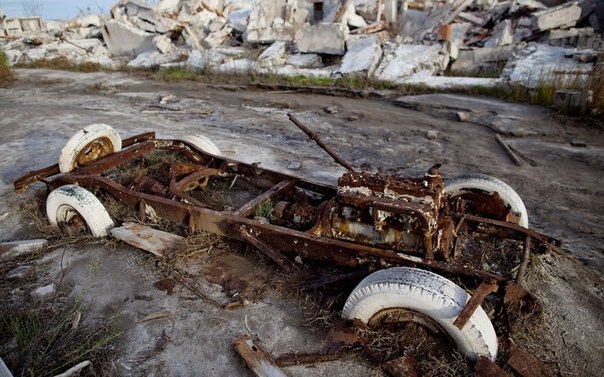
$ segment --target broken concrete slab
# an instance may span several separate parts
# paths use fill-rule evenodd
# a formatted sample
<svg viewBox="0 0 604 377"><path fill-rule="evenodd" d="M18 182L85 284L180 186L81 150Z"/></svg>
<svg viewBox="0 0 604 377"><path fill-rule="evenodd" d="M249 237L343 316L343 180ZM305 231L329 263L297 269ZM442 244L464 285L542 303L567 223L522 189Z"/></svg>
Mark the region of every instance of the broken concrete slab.
<svg viewBox="0 0 604 377"><path fill-rule="evenodd" d="M108 49L113 56L129 56L133 57L138 55L143 52L156 49L153 42L155 34L146 32L136 28L130 24L125 23L111 19L104 20L102 30L103 37Z"/></svg>
<svg viewBox="0 0 604 377"><path fill-rule="evenodd" d="M586 83L594 67L594 63L581 63L572 57L576 51L558 47L540 44L532 44L519 52L517 57L507 63L502 73L502 78L509 83L522 85L528 88L535 88L541 83L545 83L561 87L566 83L571 83L577 84Z"/></svg>
<svg viewBox="0 0 604 377"><path fill-rule="evenodd" d="M321 24L315 25L305 24L296 34L295 41L297 45L299 52L304 53L313 53L335 55L344 55L346 48L346 41L348 34L348 29L345 25L339 24Z"/></svg>
<svg viewBox="0 0 604 377"><path fill-rule="evenodd" d="M284 58L286 47L286 43L282 41L277 41L267 48L262 53L258 58L258 60L261 66L267 68L273 67L279 65L283 63L285 59Z"/></svg>
<svg viewBox="0 0 604 377"><path fill-rule="evenodd" d="M230 60L225 62L216 68L217 71L221 73L229 73L248 74L258 72L260 68L257 62L246 58L240 58L242 59Z"/></svg>
<svg viewBox="0 0 604 377"><path fill-rule="evenodd" d="M514 46L504 46L502 47L479 48L467 49L460 49L451 67L451 72L468 73L474 73L488 71L495 71L502 62L506 62L513 56L514 50Z"/></svg>
<svg viewBox="0 0 604 377"><path fill-rule="evenodd" d="M8 36L12 36L19 37L25 34L33 34L45 32L46 28L45 23L40 17L33 17L5 18L2 20L0 20L2 24L2 28L4 31L4 35Z"/></svg>
<svg viewBox="0 0 604 377"><path fill-rule="evenodd" d="M298 8L296 4L292 4L287 0L260 0L250 13L246 32L244 36L245 40L250 43L271 43L277 41L294 41L296 30L293 23L303 22L304 11L298 17L296 13L304 9Z"/></svg>
<svg viewBox="0 0 604 377"><path fill-rule="evenodd" d="M484 43L484 47L496 47L509 45L513 43L514 37L511 20L507 19L494 26L492 34L490 38Z"/></svg>
<svg viewBox="0 0 604 377"><path fill-rule="evenodd" d="M23 256L28 255L40 250L45 247L49 242L45 239L33 239L31 240L12 241L0 243L0 261L4 261Z"/></svg>
<svg viewBox="0 0 604 377"><path fill-rule="evenodd" d="M363 28L367 26L367 23L364 18L356 13L355 2L348 2L343 14L341 18L342 22L346 24L352 28Z"/></svg>
<svg viewBox="0 0 604 377"><path fill-rule="evenodd" d="M156 12L160 13L174 14L178 12L179 10L179 6L180 0L162 0L158 1L154 8Z"/></svg>
<svg viewBox="0 0 604 377"><path fill-rule="evenodd" d="M191 68L200 70L207 69L217 66L223 63L227 56L215 50L206 50L202 51L198 50L193 50L190 54L186 62L186 66Z"/></svg>
<svg viewBox="0 0 604 377"><path fill-rule="evenodd" d="M449 59L440 44L428 45L415 45L402 44L398 45L388 45L384 50L383 58L375 72L376 79L400 83L403 79L421 71L428 71L433 74L443 71L448 65Z"/></svg>
<svg viewBox="0 0 604 377"><path fill-rule="evenodd" d="M382 55L382 51L380 41L377 35L373 35L371 36L349 40L347 43L347 51L342 60L341 66L336 72L336 74L349 75L353 74L362 75L367 77L372 76Z"/></svg>
<svg viewBox="0 0 604 377"><path fill-rule="evenodd" d="M434 76L430 71L420 71L411 76L399 79L399 83L404 84L422 85L429 88L448 89L456 89L478 87L486 87L484 88L494 87L502 84L502 80L498 78L472 77L439 76Z"/></svg>
<svg viewBox="0 0 604 377"><path fill-rule="evenodd" d="M246 42L251 43L262 43L260 44L271 43L277 41L294 41L296 34L296 30L292 27L284 27L276 28L270 27L250 29L249 26L245 34L245 38Z"/></svg>
<svg viewBox="0 0 604 377"><path fill-rule="evenodd" d="M243 34L247 29L248 21L252 10L251 9L242 8L229 13L227 20L230 26L235 30Z"/></svg>
<svg viewBox="0 0 604 377"><path fill-rule="evenodd" d="M549 31L547 39L548 44L553 46L587 48L591 48L589 41L593 39L595 33L593 27L587 27L583 28L557 29Z"/></svg>
<svg viewBox="0 0 604 377"><path fill-rule="evenodd" d="M289 65L300 68L318 68L323 66L321 57L317 54L302 54L299 53L295 54L287 55L286 64Z"/></svg>
<svg viewBox="0 0 604 377"><path fill-rule="evenodd" d="M174 50L174 46L170 38L166 35L158 35L152 39L153 42L158 50L162 53L168 53Z"/></svg>
<svg viewBox="0 0 604 377"><path fill-rule="evenodd" d="M555 7L546 9L533 13L531 17L532 19L532 29L536 31L545 31L557 28L571 27L574 26L579 19L582 11L580 6L577 5L577 2L572 2L564 4Z"/></svg>
<svg viewBox="0 0 604 377"><path fill-rule="evenodd" d="M269 71L263 71L266 73L272 73L285 76L302 76L309 77L324 78L331 77L336 67L326 67L313 69L311 68L300 68L289 65L274 68ZM260 72L263 72L261 69Z"/></svg>
<svg viewBox="0 0 604 377"><path fill-rule="evenodd" d="M169 53L162 53L159 51L150 51L144 52L140 54L134 59L130 61L127 65L128 67L137 68L147 68L158 67L166 64L173 63L183 63L183 56L187 56L185 52L177 49Z"/></svg>
<svg viewBox="0 0 604 377"><path fill-rule="evenodd" d="M202 40L202 46L206 49L213 49L218 47L222 45L230 38L232 30L228 27L215 32L209 33L209 35Z"/></svg>

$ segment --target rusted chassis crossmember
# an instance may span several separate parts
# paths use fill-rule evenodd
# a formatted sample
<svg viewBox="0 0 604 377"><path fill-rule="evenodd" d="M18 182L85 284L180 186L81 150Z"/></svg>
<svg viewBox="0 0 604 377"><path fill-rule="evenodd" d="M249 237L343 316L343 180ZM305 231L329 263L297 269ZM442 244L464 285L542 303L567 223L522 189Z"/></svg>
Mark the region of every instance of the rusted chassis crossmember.
<svg viewBox="0 0 604 377"><path fill-rule="evenodd" d="M155 133L146 133L123 140L123 149L68 174L59 174L58 165L35 171L15 181L14 185L16 192L21 192L37 180L46 183L49 190L68 184L77 184L84 187L100 189L142 214L149 205L158 217L188 226L191 232L203 230L248 242L263 252L287 271L294 265L289 259L294 257L323 262L350 269L365 268L369 271L394 266L407 266L424 268L447 275L464 276L478 281L480 285L456 324L461 328L467 319L487 295L504 287L508 278L456 262L447 256L438 258L434 256L434 250L423 250L423 254L404 253L399 249L358 243L342 239L334 239L325 213L336 196L337 188L314 183L246 164L202 153L194 147L182 141L155 139ZM162 196L140 192L123 186L107 177L110 170L158 149L179 151L197 166L188 173L171 178L168 195ZM329 199L318 206L318 220L310 229L298 230L255 219L253 215L257 207L295 188L320 194ZM186 187L198 181L226 173L233 177L252 177L257 185L266 190L236 210L220 211L211 209L189 195ZM515 281L520 284L531 249L540 245L558 245L557 241L534 231L511 223L464 214L455 214L450 217L454 223L449 227L452 238L462 224L473 223L484 226L509 238L525 241L524 254ZM394 204L385 201L386 210L405 214L409 216L418 216L418 204L402 202Z"/></svg>

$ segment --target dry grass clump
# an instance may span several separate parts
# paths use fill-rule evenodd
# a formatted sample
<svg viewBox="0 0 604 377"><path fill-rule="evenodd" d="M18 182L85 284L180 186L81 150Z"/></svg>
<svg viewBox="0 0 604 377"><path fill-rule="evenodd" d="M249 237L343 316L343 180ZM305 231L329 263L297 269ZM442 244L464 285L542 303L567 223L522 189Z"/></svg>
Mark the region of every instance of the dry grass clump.
<svg viewBox="0 0 604 377"><path fill-rule="evenodd" d="M14 284L0 286L2 297L20 297L20 299L6 299L0 310L0 354L11 372L16 376L55 376L84 361L90 361L92 366L87 368L87 372L97 376L110 376L111 366L107 365L108 360L114 360L112 343L122 334L107 321L97 322L92 326L84 324L91 321L86 319L87 314L82 306L83 294L73 301L66 301L65 289L60 280L57 285L55 294L43 301L34 300L26 294L20 293L30 283L35 283L35 281L22 281L19 289L15 289ZM86 290L90 287L100 268L100 260L90 264L88 280L86 282Z"/></svg>
<svg viewBox="0 0 604 377"><path fill-rule="evenodd" d="M43 59L27 62L17 64L16 66L20 68L34 68L53 69L87 73L103 71L103 68L100 64L91 62L75 63L71 61L66 57L58 57L50 59Z"/></svg>
<svg viewBox="0 0 604 377"><path fill-rule="evenodd" d="M591 89L593 93L593 107L599 111L604 113L604 65L600 64L595 67L592 73L591 80Z"/></svg>
<svg viewBox="0 0 604 377"><path fill-rule="evenodd" d="M8 62L8 58L5 52L0 50L0 87L6 87L10 85L15 79L14 74Z"/></svg>

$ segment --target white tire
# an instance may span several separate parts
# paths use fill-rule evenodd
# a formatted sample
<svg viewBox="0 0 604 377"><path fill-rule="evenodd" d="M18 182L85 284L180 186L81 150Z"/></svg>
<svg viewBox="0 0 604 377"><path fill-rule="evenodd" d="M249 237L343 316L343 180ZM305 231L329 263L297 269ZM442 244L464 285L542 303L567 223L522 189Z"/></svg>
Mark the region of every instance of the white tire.
<svg viewBox="0 0 604 377"><path fill-rule="evenodd" d="M46 208L47 216L51 225L66 233L77 233L86 227L88 232L97 238L106 236L114 225L110 216L102 204L91 192L77 185L64 185L52 191L47 198L46 203Z"/></svg>
<svg viewBox="0 0 604 377"><path fill-rule="evenodd" d="M202 152L212 155L216 156L220 156L220 150L210 139L203 135L188 135L178 140L180 140L194 147Z"/></svg>
<svg viewBox="0 0 604 377"><path fill-rule="evenodd" d="M416 312L429 318L454 341L461 353L470 359L475 360L480 356L485 356L494 361L497 355L498 346L496 334L489 318L482 308L478 307L461 331L453 323L459 315L470 297L462 288L444 277L431 272L419 269L406 267L394 267L375 272L363 279L355 288L346 301L341 316L346 319L357 319L367 324L375 315L384 310L400 308Z"/></svg>
<svg viewBox="0 0 604 377"><path fill-rule="evenodd" d="M488 175L477 173L468 173L453 178L445 182L445 190L450 197L459 196L477 189L491 194L497 192L499 196L503 201L519 219L519 225L528 229L529 224L527 211L523 202L519 195L506 183L494 177Z"/></svg>
<svg viewBox="0 0 604 377"><path fill-rule="evenodd" d="M62 150L59 159L59 168L62 173L69 173L79 166L83 166L109 154L120 151L122 147L122 143L121 138L115 129L105 124L97 123L85 127L72 136Z"/></svg>

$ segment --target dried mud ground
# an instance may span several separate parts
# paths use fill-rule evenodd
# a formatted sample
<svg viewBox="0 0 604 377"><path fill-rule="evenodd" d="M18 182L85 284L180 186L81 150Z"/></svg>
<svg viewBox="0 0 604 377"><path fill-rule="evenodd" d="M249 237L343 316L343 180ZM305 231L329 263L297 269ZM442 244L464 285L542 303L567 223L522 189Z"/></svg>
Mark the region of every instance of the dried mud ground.
<svg viewBox="0 0 604 377"><path fill-rule="evenodd" d="M118 73L78 73L47 70L18 70L18 82L0 92L0 242L38 238L43 231L23 213L23 203L30 202L35 190L19 195L12 190L12 182L26 172L56 163L62 146L79 128L92 123L109 123L124 137L155 130L158 137L171 138L193 134L208 135L227 157L333 184L343 170L287 119L287 112L294 112L303 123L320 132L325 142L357 168L409 175L422 174L435 163L443 163L441 171L445 177L465 172L481 172L498 177L513 186L526 203L531 227L564 241L563 249L573 257L552 254L533 258L526 283L543 303L545 315L534 334L517 334L517 341L532 350L561 376L600 376L604 366L603 234L604 226L604 138L602 126L572 121L537 107L452 95L427 95L397 99L390 93L359 93L360 97L351 98L304 93L292 90L259 90L232 86L212 87L192 82L171 84L149 81ZM6 248L0 249L0 305L16 309L32 304L31 290L55 282L61 302L80 301L84 326L110 322L123 331L102 365L102 375L163 376L252 376L231 348L231 341L241 334L255 334L269 354L318 351L323 339L307 314L311 304L276 286L285 286L286 276L273 277L275 269L261 262L250 249L240 255L221 251L221 244L187 255L178 261L192 283L212 300L205 300L184 285L166 286L166 269L155 257L117 242L74 242L51 234L51 247L25 257L8 259ZM364 358L349 356L336 361L283 368L289 376L381 376L381 369ZM238 281L247 305L229 310L215 305L225 299L224 281ZM6 273L23 263L36 267L33 276L17 282L5 280ZM522 159L523 167L513 164L494 138L497 131ZM300 170L287 170L292 161L302 164ZM427 131L438 131L437 139L427 139Z"/></svg>

